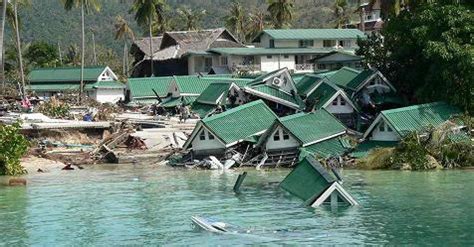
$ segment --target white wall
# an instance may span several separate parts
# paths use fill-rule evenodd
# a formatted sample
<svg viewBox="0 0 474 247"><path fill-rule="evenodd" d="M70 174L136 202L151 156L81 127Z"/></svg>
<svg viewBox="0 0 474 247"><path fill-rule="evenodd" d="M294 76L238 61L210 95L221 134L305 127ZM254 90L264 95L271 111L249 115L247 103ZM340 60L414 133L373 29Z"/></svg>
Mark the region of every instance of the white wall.
<svg viewBox="0 0 474 247"><path fill-rule="evenodd" d="M215 136L213 140L209 140L209 134L208 130L203 127L198 133L192 142L192 146L193 150L199 152L199 151L208 150L225 149L225 147ZM205 140L200 140L200 136L203 131L205 134Z"/></svg>
<svg viewBox="0 0 474 247"><path fill-rule="evenodd" d="M115 103L119 101L120 100L124 100L125 96L124 93L124 89L95 89L93 95L95 96L93 96L95 100L101 103Z"/></svg>
<svg viewBox="0 0 474 247"><path fill-rule="evenodd" d="M299 40L275 40L275 48L298 48L299 46Z"/></svg>
<svg viewBox="0 0 474 247"><path fill-rule="evenodd" d="M391 91L391 89L387 83L386 83L378 74L369 80L369 82L363 87L367 89L369 93L373 93L376 89L379 93L387 93Z"/></svg>
<svg viewBox="0 0 474 247"><path fill-rule="evenodd" d="M336 99L327 106L324 108L327 110L331 113L340 114L353 113L354 111L354 110L350 104L346 101L344 106L340 103L343 101L340 101L345 99L341 98L343 97L339 95ZM337 105L333 105L333 102L337 101Z"/></svg>
<svg viewBox="0 0 474 247"><path fill-rule="evenodd" d="M265 55L266 56L260 56L261 66L261 70L266 72L270 72L282 68L286 67L290 70L294 70L295 68L295 59L293 55L288 55L287 59L282 55L271 55L271 59Z"/></svg>
<svg viewBox="0 0 474 247"><path fill-rule="evenodd" d="M281 127L277 127L271 134L268 138L265 145L266 150L271 151L283 149L288 149L297 148L301 145L300 144L292 135L289 135L289 139L285 140L283 138L283 130ZM274 140L274 136L277 131L278 131L280 135L280 139L281 140L277 141Z"/></svg>
<svg viewBox="0 0 474 247"><path fill-rule="evenodd" d="M191 75L192 75L196 73L194 67L195 69L195 57L193 56L189 56L187 60L188 60L188 74Z"/></svg>
<svg viewBox="0 0 474 247"><path fill-rule="evenodd" d="M392 128L392 131L388 131L389 127L384 121L385 120L381 119L379 124L376 125L372 132L372 134L370 138L369 137L370 140L381 141L399 141L400 139L397 133ZM381 131L380 128L381 125L385 126L384 127L384 131Z"/></svg>

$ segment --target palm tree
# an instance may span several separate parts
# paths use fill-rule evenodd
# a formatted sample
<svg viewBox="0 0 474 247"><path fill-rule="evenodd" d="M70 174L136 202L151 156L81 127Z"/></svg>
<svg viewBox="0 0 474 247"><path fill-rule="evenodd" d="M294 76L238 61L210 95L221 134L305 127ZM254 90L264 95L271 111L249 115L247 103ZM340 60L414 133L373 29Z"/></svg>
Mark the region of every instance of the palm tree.
<svg viewBox="0 0 474 247"><path fill-rule="evenodd" d="M19 30L20 26L18 15L18 8L20 5L25 6L29 6L31 1L27 0L10 0L13 9L9 11L10 15L11 24L13 28L14 32L16 46L18 54L18 62L19 68L18 66L19 72L21 85L20 88L20 94L24 99L26 96L25 79L23 62L21 45L20 34Z"/></svg>
<svg viewBox="0 0 474 247"><path fill-rule="evenodd" d="M129 69L128 68L128 40L134 41L135 37L134 33L133 31L126 20L121 16L117 16L116 18L115 27L116 30L115 39L120 39L124 40L123 69L123 75L127 77Z"/></svg>
<svg viewBox="0 0 474 247"><path fill-rule="evenodd" d="M267 0L268 4L268 6L267 11L268 11L273 22L273 24L276 29L280 29L286 26L289 26L292 19L293 19L293 15L294 5L293 0Z"/></svg>
<svg viewBox="0 0 474 247"><path fill-rule="evenodd" d="M3 91L5 88L5 76L4 71L5 73L4 64L4 45L3 47L4 41L4 31L6 19L6 13L8 0L3 0L0 7L0 16L1 20L0 29L0 79L2 82L2 87Z"/></svg>
<svg viewBox="0 0 474 247"><path fill-rule="evenodd" d="M131 11L135 12L135 19L139 25L144 26L148 25L149 31L149 37L150 59L150 66L151 64L150 76L153 76L154 72L153 63L153 52L152 33L152 29L153 21L161 22L164 17L165 4L164 0L134 0Z"/></svg>
<svg viewBox="0 0 474 247"><path fill-rule="evenodd" d="M336 0L334 6L334 13L336 20L336 26L337 28L341 28L343 25L343 24L347 23L347 22L349 18L347 14L347 9L348 5L346 0Z"/></svg>
<svg viewBox="0 0 474 247"><path fill-rule="evenodd" d="M228 15L225 18L225 25L231 32L235 34L240 41L243 41L245 36L244 29L245 18L244 11L241 4L237 1L233 1Z"/></svg>
<svg viewBox="0 0 474 247"><path fill-rule="evenodd" d="M81 11L81 68L80 83L80 87L79 102L81 102L84 88L84 68L85 46L85 17L84 19L85 12L90 12L93 10L100 11L100 3L96 0L62 0L65 10L69 11L75 7L80 7Z"/></svg>
<svg viewBox="0 0 474 247"><path fill-rule="evenodd" d="M262 31L264 30L264 29L268 24L268 17L264 12L257 10L255 12L250 14L249 16L249 20L246 26L246 31L247 29L246 36L246 40L249 41L253 41L251 40Z"/></svg>
<svg viewBox="0 0 474 247"><path fill-rule="evenodd" d="M206 11L205 10L201 10L193 11L192 9L185 7L177 9L177 12L181 17L185 24L185 29L188 30L196 30L199 28L201 20L206 13Z"/></svg>

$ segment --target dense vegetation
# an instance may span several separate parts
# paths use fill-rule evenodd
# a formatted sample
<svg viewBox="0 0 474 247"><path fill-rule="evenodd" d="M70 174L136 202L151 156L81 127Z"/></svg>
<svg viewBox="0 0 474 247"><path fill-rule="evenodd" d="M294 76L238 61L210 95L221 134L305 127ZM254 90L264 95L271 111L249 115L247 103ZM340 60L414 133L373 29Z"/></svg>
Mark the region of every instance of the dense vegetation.
<svg viewBox="0 0 474 247"><path fill-rule="evenodd" d="M18 123L11 125L6 125L0 124L0 175L12 175L12 176L24 174L27 172L20 164L20 159L27 151L29 144L27 140L24 135L20 134L20 126Z"/></svg>
<svg viewBox="0 0 474 247"><path fill-rule="evenodd" d="M472 114L474 110L474 79L473 62L474 54L473 39L474 15L470 6L459 4L450 4L434 3L417 6L413 11L402 10L399 15L389 19L382 31L382 37L375 35L370 36L368 40L360 42L361 48L358 53L366 57L369 64L381 70L412 103L444 100L458 106Z"/></svg>

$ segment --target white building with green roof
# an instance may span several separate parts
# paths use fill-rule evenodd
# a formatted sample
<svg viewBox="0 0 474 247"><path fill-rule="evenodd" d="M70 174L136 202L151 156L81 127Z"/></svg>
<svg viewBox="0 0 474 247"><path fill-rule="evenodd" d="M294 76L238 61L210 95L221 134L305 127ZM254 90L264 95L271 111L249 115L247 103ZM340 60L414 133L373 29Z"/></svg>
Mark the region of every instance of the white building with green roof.
<svg viewBox="0 0 474 247"><path fill-rule="evenodd" d="M33 69L30 73L28 79L30 84L27 89L28 90L37 94L38 96L47 98L60 93L77 93L80 91L81 69L78 67L66 67L62 68L47 68ZM125 98L125 85L117 80L119 79L112 70L107 66L101 67L88 67L84 68L84 74L83 78L84 86L84 90L87 96L101 103L115 103Z"/></svg>

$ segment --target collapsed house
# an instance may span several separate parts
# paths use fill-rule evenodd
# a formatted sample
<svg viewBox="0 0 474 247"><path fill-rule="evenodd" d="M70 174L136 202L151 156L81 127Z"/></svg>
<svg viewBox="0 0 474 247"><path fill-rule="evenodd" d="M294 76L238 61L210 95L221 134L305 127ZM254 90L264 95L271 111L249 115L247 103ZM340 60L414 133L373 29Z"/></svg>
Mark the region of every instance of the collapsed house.
<svg viewBox="0 0 474 247"><path fill-rule="evenodd" d="M201 119L206 117L212 114L221 112L234 107L245 103L246 101L245 97L238 86L234 83L224 82L216 82L210 84L200 95L191 106L191 111L198 114Z"/></svg>
<svg viewBox="0 0 474 247"><path fill-rule="evenodd" d="M174 77L168 76L162 77L153 77L133 78L129 78L127 84L127 96L126 100L129 104L144 105L149 105L156 104L160 103L160 100L167 97L170 85Z"/></svg>
<svg viewBox="0 0 474 247"><path fill-rule="evenodd" d="M283 68L260 76L256 78L242 89L247 94L250 101L257 99L261 99L265 101L274 112L279 116L283 116L304 110L305 106L303 101L298 94L295 84L287 68Z"/></svg>
<svg viewBox="0 0 474 247"><path fill-rule="evenodd" d="M335 171L329 172L316 160L311 157L305 157L280 184L281 188L304 201L304 205L314 207L329 204L332 206L345 205L358 205L357 201L344 189L339 181L339 176Z"/></svg>
<svg viewBox="0 0 474 247"><path fill-rule="evenodd" d="M221 157L228 152L231 152L234 147L238 144L246 143L247 147L256 143L259 135L263 134L273 123L277 118L274 112L261 100L257 100L231 109L221 113L203 119L198 122L191 135L187 140L183 147L191 151L193 157L200 157L212 155L217 157Z"/></svg>
<svg viewBox="0 0 474 247"><path fill-rule="evenodd" d="M363 141L351 155L355 157L362 157L366 155L370 149L378 147L384 147L395 146L403 137L412 132L417 131L422 133L430 128L439 126L449 120L453 117L462 113L459 109L443 102L436 102L424 104L416 105L400 108L382 111L376 118L363 135ZM458 130L462 127L456 125Z"/></svg>
<svg viewBox="0 0 474 247"><path fill-rule="evenodd" d="M292 166L295 162L297 157L311 156L325 159L345 154L351 147L346 139L346 127L336 118L324 109L309 113L300 113L276 119L271 127L261 136L257 145L266 153L267 157L265 164L272 165L287 165Z"/></svg>
<svg viewBox="0 0 474 247"><path fill-rule="evenodd" d="M29 79L30 85L26 88L40 97L48 98L57 94L65 93L80 92L81 68L77 67L65 67L63 68L46 68L34 69L30 72ZM125 85L117 80L119 79L112 70L107 66L102 67L88 67L84 68L83 79L84 86L83 90L87 96L101 103L115 103L125 99Z"/></svg>

